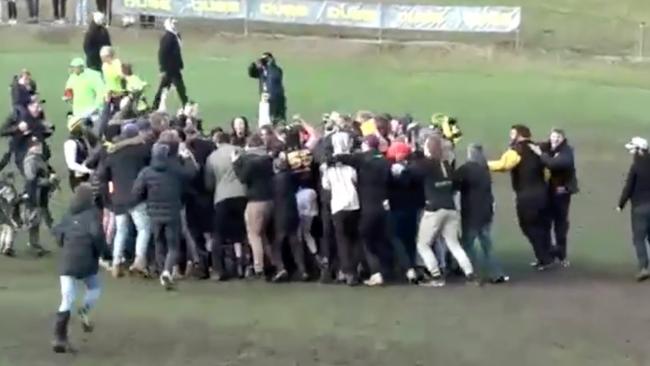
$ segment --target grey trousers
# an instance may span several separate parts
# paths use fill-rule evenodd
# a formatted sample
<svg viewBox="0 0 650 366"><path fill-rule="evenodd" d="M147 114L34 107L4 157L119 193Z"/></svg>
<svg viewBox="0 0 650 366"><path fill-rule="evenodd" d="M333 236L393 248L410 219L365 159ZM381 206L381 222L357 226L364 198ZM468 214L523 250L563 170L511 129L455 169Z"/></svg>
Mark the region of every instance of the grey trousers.
<svg viewBox="0 0 650 366"><path fill-rule="evenodd" d="M456 210L441 209L436 211L424 211L421 217L418 230L417 243L417 251L425 266L434 277L440 275L440 270L439 263L432 249L432 245L439 236L443 237L448 248L462 269L466 276L473 274L473 268L470 260L460 243L459 239L460 215Z"/></svg>

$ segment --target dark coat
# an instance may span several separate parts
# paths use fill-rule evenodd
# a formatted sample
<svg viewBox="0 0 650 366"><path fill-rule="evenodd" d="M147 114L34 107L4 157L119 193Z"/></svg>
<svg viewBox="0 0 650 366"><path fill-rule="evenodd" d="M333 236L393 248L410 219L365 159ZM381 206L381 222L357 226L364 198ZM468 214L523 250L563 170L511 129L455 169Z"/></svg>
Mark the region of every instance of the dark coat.
<svg viewBox="0 0 650 366"><path fill-rule="evenodd" d="M424 196L422 182L417 179L413 179L413 176L408 174L401 174L392 178L389 188L389 199L391 211L412 210L418 210L423 208L424 204ZM412 167L415 163L414 161L410 161L405 165L405 169Z"/></svg>
<svg viewBox="0 0 650 366"><path fill-rule="evenodd" d="M102 68L102 62L100 56L100 51L103 46L111 46L111 41L109 33L105 26L99 25L93 22L92 21L85 35L83 46L86 57L86 63L88 68L101 72Z"/></svg>
<svg viewBox="0 0 650 366"><path fill-rule="evenodd" d="M296 198L296 193L298 188L297 177L289 170L277 172L273 178L273 195L274 211L273 220L275 229L277 233L290 233L298 229L299 221L299 216Z"/></svg>
<svg viewBox="0 0 650 366"><path fill-rule="evenodd" d="M548 187L544 172L545 167L540 157L533 152L529 147L530 141L520 141L513 145L513 149L518 153L521 159L518 165L510 171L511 177L511 184L518 198L537 197L541 195L546 195Z"/></svg>
<svg viewBox="0 0 650 366"><path fill-rule="evenodd" d="M186 212L188 225L199 228L202 232L206 232L210 231L213 224L213 206L212 193L206 187L204 183L205 169L208 156L217 148L212 141L200 138L188 142L188 148L192 153L199 166L198 174L195 175L190 184L186 202Z"/></svg>
<svg viewBox="0 0 650 366"><path fill-rule="evenodd" d="M271 201L273 198L273 163L272 158L268 155L264 149L258 149L254 152L249 152L240 157L234 162L233 166L235 173L239 179L246 187L248 201Z"/></svg>
<svg viewBox="0 0 650 366"><path fill-rule="evenodd" d="M388 200L389 196L388 191L391 178L391 171L390 164L386 158L380 153L376 151L367 151L369 152L335 156L334 160L353 167L357 170L358 178L357 188L358 188L361 210L363 212L369 212L384 211L384 201Z"/></svg>
<svg viewBox="0 0 650 366"><path fill-rule="evenodd" d="M419 158L416 162L407 168L402 174L410 175L414 179L419 180L423 186L425 201L424 210L434 212L441 209L452 210L456 210L454 198L453 170L448 162L443 162L428 158ZM447 174L445 175L442 168L443 164Z"/></svg>
<svg viewBox="0 0 650 366"><path fill-rule="evenodd" d="M57 241L62 248L60 266L60 275L81 279L98 274L98 258L110 259L110 253L106 243L99 212L92 202L92 193L89 187L78 189L69 210L62 219L60 223L53 228L53 233Z"/></svg>
<svg viewBox="0 0 650 366"><path fill-rule="evenodd" d="M19 107L25 107L29 104L32 99L32 96L37 93L37 85L32 79L29 86L23 85L18 82L18 77L15 75L10 86L11 90L12 105Z"/></svg>
<svg viewBox="0 0 650 366"><path fill-rule="evenodd" d="M492 190L492 183L489 168L485 165L469 161L456 170L454 174L454 181L461 194L461 214L463 230L472 229L479 229L485 225L491 223L494 215L494 198Z"/></svg>
<svg viewBox="0 0 650 366"><path fill-rule="evenodd" d="M574 194L579 192L577 177L576 172L573 148L565 141L554 149L551 149L550 143L543 144L541 145L543 152L540 157L543 164L549 169L551 174L549 183L550 187L554 193L563 194Z"/></svg>
<svg viewBox="0 0 650 366"><path fill-rule="evenodd" d="M49 126L40 118L34 117L26 111L21 112L15 111L6 121L0 130L0 136L10 137L9 146L11 151L14 155L15 163L19 171L23 172L23 161L27 153L29 141L32 137L36 137L39 141L43 143L43 156L46 161L50 159L51 153L49 146L45 142L53 133L53 129ZM26 122L28 127L26 134L18 130L18 124L22 121Z"/></svg>
<svg viewBox="0 0 650 366"><path fill-rule="evenodd" d="M160 41L158 56L160 71L170 74L176 74L183 70L184 66L183 60L181 52L181 47L179 39L180 37L173 33L166 30Z"/></svg>
<svg viewBox="0 0 650 366"><path fill-rule="evenodd" d="M194 177L197 171L197 167L190 159L186 160L182 160L177 156L168 156L169 151L167 147L167 152L161 156L154 151L152 154L151 164L142 170L137 177L132 189L133 195L140 201L145 200L147 207L147 211L152 222L155 223L169 223L178 221L180 218L180 212L183 207L182 199L189 181Z"/></svg>
<svg viewBox="0 0 650 366"><path fill-rule="evenodd" d="M133 185L138 175L143 168L149 165L151 157L151 144L146 142L139 136L134 138L121 141L109 148L105 161L99 174L99 179L103 182L112 182L113 186L113 192L111 195L111 203L113 211L116 215L124 214L138 203L138 199L133 195L132 191Z"/></svg>
<svg viewBox="0 0 650 366"><path fill-rule="evenodd" d="M623 209L628 201L631 201L633 208L637 207L650 205L650 154L645 154L643 155L635 156L634 161L629 170L626 182L620 197L618 207Z"/></svg>
<svg viewBox="0 0 650 366"><path fill-rule="evenodd" d="M252 63L249 65L248 72L249 76L259 80L259 93L265 92L269 94L269 99L272 100L282 98L284 98L285 95L283 83L283 70L274 61L265 66L259 67L256 63Z"/></svg>

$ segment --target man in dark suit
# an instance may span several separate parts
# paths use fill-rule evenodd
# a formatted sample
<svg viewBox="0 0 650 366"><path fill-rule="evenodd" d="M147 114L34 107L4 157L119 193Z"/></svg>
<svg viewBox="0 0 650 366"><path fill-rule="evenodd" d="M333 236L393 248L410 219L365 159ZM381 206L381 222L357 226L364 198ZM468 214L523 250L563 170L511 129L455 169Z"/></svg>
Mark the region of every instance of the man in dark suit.
<svg viewBox="0 0 650 366"><path fill-rule="evenodd" d="M165 33L161 39L158 56L161 74L161 81L153 103L153 108L157 110L160 104L163 90L167 89L173 84L178 92L181 102L184 107L188 101L186 90L181 71L184 67L181 51L181 38L176 29L176 19L170 18L165 20L164 26L165 28Z"/></svg>

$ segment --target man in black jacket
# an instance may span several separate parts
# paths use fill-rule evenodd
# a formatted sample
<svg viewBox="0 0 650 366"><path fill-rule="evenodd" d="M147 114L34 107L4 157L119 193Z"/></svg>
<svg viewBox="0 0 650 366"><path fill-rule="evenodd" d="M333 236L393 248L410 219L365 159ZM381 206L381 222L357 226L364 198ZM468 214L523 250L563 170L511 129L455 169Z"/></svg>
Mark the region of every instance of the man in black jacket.
<svg viewBox="0 0 650 366"><path fill-rule="evenodd" d="M48 122L43 120L43 112L41 104L36 100L32 100L24 110L15 110L0 129L0 136L10 137L9 145L10 151L14 156L14 161L19 172L23 173L23 161L27 153L28 145L32 138L38 139L43 145L43 156L46 161L49 160L51 153L49 147L45 141L53 134L54 130L53 126Z"/></svg>
<svg viewBox="0 0 650 366"><path fill-rule="evenodd" d="M532 265L541 271L546 269L554 262L550 252L551 246L550 223L548 212L548 188L545 176L545 168L541 159L531 150L531 133L528 127L521 125L514 125L510 132L510 148L504 152L499 160L489 162L488 165L491 171L502 172L510 171L511 183L516 195L516 209L520 228L533 247L536 260Z"/></svg>
<svg viewBox="0 0 650 366"><path fill-rule="evenodd" d="M144 203L138 203L137 197L133 195L132 188L136 178L141 170L149 164L152 143L144 140L139 134L138 128L133 124L127 124L122 129L122 140L108 149L108 153L98 177L103 182L110 183L112 187L112 192L110 192L111 207L116 217L116 230L113 249L113 268L112 272L114 277L121 277L124 250L129 234L130 217L135 225L137 232L136 238L135 261L129 270L146 273L146 255L151 235L150 220Z"/></svg>
<svg viewBox="0 0 650 366"><path fill-rule="evenodd" d="M530 149L538 155L543 163L550 172L549 189L549 213L555 236L555 245L552 251L553 256L558 260L563 267L568 267L570 263L567 258L567 239L569 228L569 212L571 200L571 196L579 191L576 174L573 149L568 143L563 130L557 129L552 129L550 136L549 141L538 146L531 144Z"/></svg>
<svg viewBox="0 0 650 366"><path fill-rule="evenodd" d="M277 65L276 61L270 52L264 52L262 57L249 65L248 72L249 76L259 80L259 90L260 94L267 94L269 98L269 112L271 120L274 124L280 121L286 121L286 100L283 83L283 71L281 67Z"/></svg>
<svg viewBox="0 0 650 366"><path fill-rule="evenodd" d="M246 193L248 200L245 212L245 219L249 244L253 255L253 274L247 269L247 277L253 276L257 278L263 277L264 271L264 250L269 247L267 232L272 215L273 205L273 162L264 146L261 138L258 134L254 134L249 139L246 152L243 156L233 155L233 167L236 175L246 188Z"/></svg>
<svg viewBox="0 0 650 366"><path fill-rule="evenodd" d="M146 201L147 212L151 221L155 241L157 266L161 272L160 280L162 285L168 290L173 289L172 269L178 264L181 226L181 211L183 207L182 198L186 186L197 172L198 167L188 151L181 148L178 156L170 155L170 146L164 143L155 143L152 149L151 165L143 169L139 174L133 186L133 194L137 199Z"/></svg>
<svg viewBox="0 0 650 366"><path fill-rule="evenodd" d="M103 232L99 211L93 203L93 188L87 183L83 183L76 188L69 210L58 225L53 229L53 233L61 249L60 279L62 298L56 317L53 346L53 350L58 353L64 353L71 350L68 341L68 324L76 296L75 281L81 281L87 286L82 308L78 311L84 332L90 332L94 329L89 317L89 312L95 305L101 294L101 288L98 276L98 262L100 258L109 259L110 255Z"/></svg>
<svg viewBox="0 0 650 366"><path fill-rule="evenodd" d="M158 57L161 75L161 81L153 102L153 109L158 109L161 102L161 98L163 90L167 89L173 84L177 91L183 107L188 103L188 99L184 82L181 71L183 70L184 66L181 50L181 38L176 28L176 19L169 18L164 21L165 32L160 41Z"/></svg>
<svg viewBox="0 0 650 366"><path fill-rule="evenodd" d="M388 192L391 176L391 168L390 164L379 151L380 139L373 134L367 137L362 146L363 153L359 154L341 155L334 157L335 161L354 167L357 171L359 179L358 186L360 204L361 208L360 223L360 233L369 266L372 276L364 283L369 286L378 286L384 283L382 272L386 270L388 255L390 248L388 240L389 235L388 228Z"/></svg>
<svg viewBox="0 0 650 366"><path fill-rule="evenodd" d="M97 12L93 14L93 20L90 24L84 38L83 48L85 53L87 67L98 72L102 73L102 61L100 55L100 50L105 46L111 46L111 41L109 33L105 25L105 16L101 13Z"/></svg>
<svg viewBox="0 0 650 366"><path fill-rule="evenodd" d="M620 213L628 201L632 203L631 218L633 243L636 251L639 269L637 276L637 281L643 281L650 278L649 263L647 248L647 243L650 233L650 154L648 150L648 141L639 137L635 137L625 146L633 156L633 162L629 170L626 182L621 194L617 208Z"/></svg>

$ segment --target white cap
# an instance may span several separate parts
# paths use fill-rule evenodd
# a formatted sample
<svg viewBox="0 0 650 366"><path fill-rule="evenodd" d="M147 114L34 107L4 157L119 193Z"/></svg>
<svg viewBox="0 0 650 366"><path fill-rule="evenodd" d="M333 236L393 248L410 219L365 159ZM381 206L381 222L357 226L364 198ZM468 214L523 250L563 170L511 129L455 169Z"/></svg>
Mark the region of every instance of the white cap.
<svg viewBox="0 0 650 366"><path fill-rule="evenodd" d="M93 20L96 24L101 25L104 23L105 17L103 13L99 12L95 12L91 15L93 16Z"/></svg>
<svg viewBox="0 0 650 366"><path fill-rule="evenodd" d="M631 139L625 146L625 148L629 150L630 152L634 152L636 150L648 150L649 146L648 142L646 139L636 136Z"/></svg>

